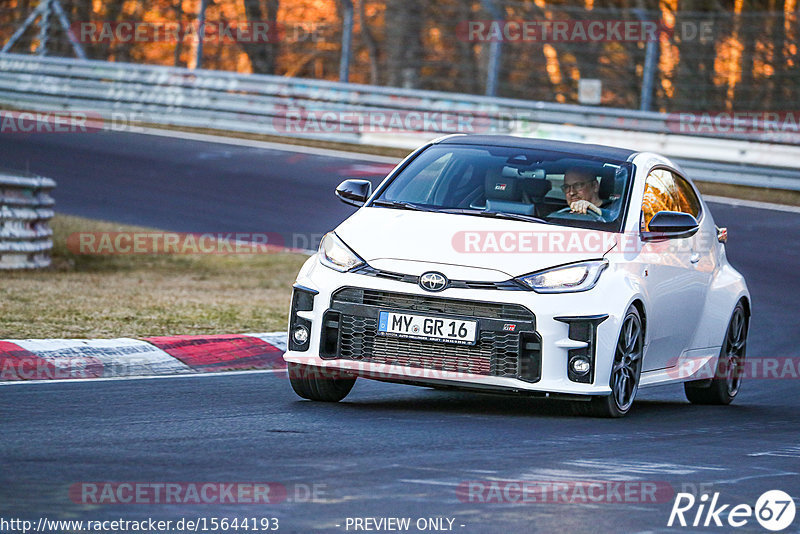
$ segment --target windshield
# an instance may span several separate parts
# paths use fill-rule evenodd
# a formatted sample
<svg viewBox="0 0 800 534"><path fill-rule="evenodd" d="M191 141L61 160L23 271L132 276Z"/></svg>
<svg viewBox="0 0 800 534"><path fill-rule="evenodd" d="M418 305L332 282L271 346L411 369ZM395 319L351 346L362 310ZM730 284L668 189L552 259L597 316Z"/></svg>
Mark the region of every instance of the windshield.
<svg viewBox="0 0 800 534"><path fill-rule="evenodd" d="M389 208L433 211L499 218L515 219L616 232L621 229L625 203L633 168L629 162L609 161L586 155L518 148L445 144L432 146L419 155L393 179L370 205Z"/></svg>

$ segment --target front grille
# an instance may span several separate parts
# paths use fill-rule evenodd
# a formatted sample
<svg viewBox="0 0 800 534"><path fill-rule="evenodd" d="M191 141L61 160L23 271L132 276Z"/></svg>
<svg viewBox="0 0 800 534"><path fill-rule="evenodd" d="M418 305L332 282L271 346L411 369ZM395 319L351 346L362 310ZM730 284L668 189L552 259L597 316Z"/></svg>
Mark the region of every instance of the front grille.
<svg viewBox="0 0 800 534"><path fill-rule="evenodd" d="M335 302L341 302L420 312L436 313L481 318L487 318L519 322L534 322L534 314L521 305L498 303L486 303L436 297L430 297L357 288L346 288L337 292L333 298Z"/></svg>
<svg viewBox="0 0 800 534"><path fill-rule="evenodd" d="M377 336L377 320L373 319L343 315L341 321L341 334L340 357L353 360L426 369L505 377L518 377L518 365L519 335L511 333L482 332L476 345L468 346L408 339Z"/></svg>
<svg viewBox="0 0 800 534"><path fill-rule="evenodd" d="M501 377L518 378L532 382L538 380L541 365L539 351L526 350L528 343L522 343L522 357L520 335L534 335L534 315L521 305L476 302L387 292L356 288L344 288L333 295L331 307L337 315L338 338L337 349L330 357L416 368ZM385 309L423 313L435 313L463 316L479 320L480 329L477 343L471 346L421 340L379 336L377 313ZM513 332L503 331L504 321L512 322L519 327Z"/></svg>

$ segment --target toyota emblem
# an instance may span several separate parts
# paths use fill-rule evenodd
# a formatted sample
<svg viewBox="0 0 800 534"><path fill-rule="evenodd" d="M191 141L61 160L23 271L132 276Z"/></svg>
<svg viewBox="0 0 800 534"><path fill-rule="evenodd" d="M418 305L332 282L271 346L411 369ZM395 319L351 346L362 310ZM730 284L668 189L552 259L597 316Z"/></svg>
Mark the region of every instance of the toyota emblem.
<svg viewBox="0 0 800 534"><path fill-rule="evenodd" d="M436 292L444 290L448 284L448 279L443 274L436 272L427 272L420 277L419 282L420 287L427 291Z"/></svg>

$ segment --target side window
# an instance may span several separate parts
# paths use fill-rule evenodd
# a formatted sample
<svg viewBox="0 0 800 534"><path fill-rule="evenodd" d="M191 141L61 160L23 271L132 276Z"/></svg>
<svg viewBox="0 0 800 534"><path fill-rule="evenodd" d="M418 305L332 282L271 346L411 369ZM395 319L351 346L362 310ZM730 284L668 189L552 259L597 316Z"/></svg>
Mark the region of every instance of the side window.
<svg viewBox="0 0 800 534"><path fill-rule="evenodd" d="M388 200L403 199L411 202L428 203L437 181L440 177L453 156L453 152L448 152L431 161L421 157L411 163L415 168L409 167L400 179L394 181L387 189L384 195Z"/></svg>
<svg viewBox="0 0 800 534"><path fill-rule="evenodd" d="M675 211L688 213L696 217L700 215L700 202L690 185L686 180L666 169L656 169L651 172L646 181L642 206L641 227L643 231L648 230L650 220L657 213L661 211Z"/></svg>

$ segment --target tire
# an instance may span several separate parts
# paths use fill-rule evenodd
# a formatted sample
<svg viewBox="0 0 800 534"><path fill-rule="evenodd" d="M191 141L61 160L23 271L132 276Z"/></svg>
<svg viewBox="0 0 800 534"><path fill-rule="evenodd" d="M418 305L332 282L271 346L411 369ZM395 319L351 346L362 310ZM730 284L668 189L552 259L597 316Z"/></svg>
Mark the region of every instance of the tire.
<svg viewBox="0 0 800 534"><path fill-rule="evenodd" d="M324 402L338 402L345 398L351 390L357 378L337 370L328 370L323 368L293 363L287 363L287 369L291 386L297 395L308 400Z"/></svg>
<svg viewBox="0 0 800 534"><path fill-rule="evenodd" d="M573 406L575 412L581 415L588 415L596 417L616 418L625 416L630 410L637 392L641 373L642 363L644 334L640 314L635 306L631 306L625 314L617 343L615 347L614 360L609 382L612 391L610 395L593 397L589 402L575 402Z"/></svg>
<svg viewBox="0 0 800 534"><path fill-rule="evenodd" d="M747 337L749 325L747 316L741 300L733 311L719 355L714 378L696 381L684 382L685 397L693 404L708 405L727 405L732 402L740 390L742 379L742 372L745 358Z"/></svg>

